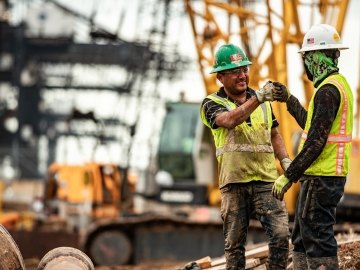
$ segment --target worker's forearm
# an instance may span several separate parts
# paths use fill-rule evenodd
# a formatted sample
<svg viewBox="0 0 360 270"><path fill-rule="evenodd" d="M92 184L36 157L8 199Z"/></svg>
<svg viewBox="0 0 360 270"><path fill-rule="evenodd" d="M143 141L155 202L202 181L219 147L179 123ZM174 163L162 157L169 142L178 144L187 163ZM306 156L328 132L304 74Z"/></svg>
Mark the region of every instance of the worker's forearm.
<svg viewBox="0 0 360 270"><path fill-rule="evenodd" d="M294 118L300 127L304 130L307 116L307 112L296 97L292 95L292 97L291 95L286 103L287 107L287 109L289 112Z"/></svg>
<svg viewBox="0 0 360 270"><path fill-rule="evenodd" d="M274 153L276 158L281 161L282 160L285 158L289 158L289 156L285 147L285 145L283 139L278 130L278 128L272 128L271 135L271 139L274 150Z"/></svg>
<svg viewBox="0 0 360 270"><path fill-rule="evenodd" d="M252 97L245 102L245 103L233 110L228 112L224 112L218 115L216 119L216 124L221 127L224 127L230 129L234 128L238 125L244 122L250 115L260 104L260 103L256 97L257 96L252 96Z"/></svg>

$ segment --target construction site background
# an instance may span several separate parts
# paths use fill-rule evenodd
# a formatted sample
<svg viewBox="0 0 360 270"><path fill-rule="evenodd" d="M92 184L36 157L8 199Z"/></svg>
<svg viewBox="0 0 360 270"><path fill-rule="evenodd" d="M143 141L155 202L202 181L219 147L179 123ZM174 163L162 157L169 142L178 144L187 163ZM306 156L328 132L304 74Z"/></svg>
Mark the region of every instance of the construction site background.
<svg viewBox="0 0 360 270"><path fill-rule="evenodd" d="M60 245L71 245L85 251L96 264L140 264L147 261L172 260L185 262L205 256L220 257L223 252L216 165L211 137L199 120L199 102L204 96L217 90L216 78L209 74L216 48L226 42L235 42L242 46L253 63L250 70L252 87L258 89L266 80L282 81L306 105L313 92L312 85L307 81L297 53L305 32L311 24L322 22L334 25L350 49L343 53L339 64L341 72L348 76L356 99L352 160L344 197L338 209L338 223L346 226L339 229L339 233L349 232L349 221L353 232L357 233L360 216L359 151L360 144L359 83L359 35L358 1L281 1L176 1L138 0L127 4L122 1L34 1L12 1L0 0L0 223L8 228L26 258L42 257L46 252ZM272 103L289 153L295 157L300 130L289 118L285 107L278 103ZM249 244L257 244L266 240L255 221L249 233ZM285 197L291 220L293 215L298 189L296 184ZM104 246L117 255L104 251Z"/></svg>

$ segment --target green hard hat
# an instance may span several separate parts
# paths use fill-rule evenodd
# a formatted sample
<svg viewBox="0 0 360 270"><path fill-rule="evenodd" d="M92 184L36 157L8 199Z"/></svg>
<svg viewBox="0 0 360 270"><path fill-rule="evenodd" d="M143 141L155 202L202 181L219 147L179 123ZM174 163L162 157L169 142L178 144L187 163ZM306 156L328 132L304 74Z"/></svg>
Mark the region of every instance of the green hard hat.
<svg viewBox="0 0 360 270"><path fill-rule="evenodd" d="M215 58L215 63L212 70L211 70L210 74L243 66L251 65L252 64L247 57L244 52L241 48L235 45L231 44L225 44L220 47L216 53Z"/></svg>

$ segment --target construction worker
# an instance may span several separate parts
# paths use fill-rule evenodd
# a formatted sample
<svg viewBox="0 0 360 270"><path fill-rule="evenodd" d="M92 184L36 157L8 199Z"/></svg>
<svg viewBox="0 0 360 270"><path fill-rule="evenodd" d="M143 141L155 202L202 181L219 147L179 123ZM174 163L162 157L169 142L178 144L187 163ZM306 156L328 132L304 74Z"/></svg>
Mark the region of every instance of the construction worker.
<svg viewBox="0 0 360 270"><path fill-rule="evenodd" d="M215 56L215 62L211 73L216 73L217 80L223 85L218 91L208 96L203 100L200 113L203 123L211 129L214 138L219 169L219 185L221 193L221 212L225 242L226 270L245 269L245 247L250 219L254 217L260 221L269 239L268 269L286 269L288 257L289 243L288 214L284 202L277 201L272 195L272 186L278 175L275 157L281 160L282 167L286 169L291 162L284 146L283 140L277 128L278 123L274 115L269 101L273 101L272 92L272 84L268 83L261 89L257 91L249 88L249 70L251 63L241 48L232 44L225 44L218 49Z"/></svg>
<svg viewBox="0 0 360 270"><path fill-rule="evenodd" d="M275 197L282 200L285 192L291 187L292 183L300 180L300 191L297 203L292 239L294 247L293 259L294 269L339 269L337 254L337 242L334 236L333 226L336 221L336 207L343 194L346 177L348 173L351 148L351 141L353 122L353 96L349 84L343 75L339 74L338 61L341 49L348 49L342 43L339 35L335 28L329 25L321 24L311 27L304 37L302 47L300 51L307 76L313 83L315 90L307 111L303 107L297 98L290 94L287 88L280 83L275 82L274 99L281 102L286 102L288 110L303 130L298 154L284 174L275 181L273 191Z"/></svg>

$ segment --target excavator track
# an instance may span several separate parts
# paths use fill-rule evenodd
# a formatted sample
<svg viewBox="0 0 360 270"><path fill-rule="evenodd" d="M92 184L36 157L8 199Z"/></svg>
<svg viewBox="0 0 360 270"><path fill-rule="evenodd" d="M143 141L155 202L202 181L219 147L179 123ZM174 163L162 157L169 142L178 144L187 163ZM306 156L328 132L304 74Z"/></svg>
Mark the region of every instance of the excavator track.
<svg viewBox="0 0 360 270"><path fill-rule="evenodd" d="M93 261L95 265L112 265L135 264L146 261L162 260L166 259L189 260L199 257L208 256L222 256L224 243L222 232L222 224L218 223L204 223L192 222L182 218L171 218L159 216L150 216L145 216L122 218L115 220L103 221L92 224L90 229L86 234L81 237L81 245L83 249Z"/></svg>
<svg viewBox="0 0 360 270"><path fill-rule="evenodd" d="M222 231L222 223L195 222L182 218L146 215L146 216L129 217L93 223L87 233L81 236L81 246L87 255L91 258L95 265L113 265L136 264L148 261L169 260L187 261L208 256L213 257L219 257L224 255L224 239ZM259 221L251 220L246 243L255 244L268 241ZM345 222L334 225L335 234L360 233L360 223L353 223ZM290 223L290 231L292 228L292 223Z"/></svg>

